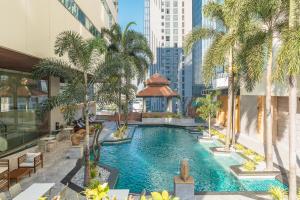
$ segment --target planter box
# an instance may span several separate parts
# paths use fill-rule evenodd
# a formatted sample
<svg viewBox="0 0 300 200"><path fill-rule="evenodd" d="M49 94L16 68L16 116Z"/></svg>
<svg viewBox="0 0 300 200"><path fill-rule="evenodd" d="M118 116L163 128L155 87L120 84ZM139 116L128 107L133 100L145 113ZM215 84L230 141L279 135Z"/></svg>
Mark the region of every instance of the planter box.
<svg viewBox="0 0 300 200"><path fill-rule="evenodd" d="M241 165L234 165L230 167L230 169L231 173L237 177L237 178L241 179L245 179L249 178L251 179L255 178L256 179L275 179L280 173L280 171L245 171L241 169Z"/></svg>

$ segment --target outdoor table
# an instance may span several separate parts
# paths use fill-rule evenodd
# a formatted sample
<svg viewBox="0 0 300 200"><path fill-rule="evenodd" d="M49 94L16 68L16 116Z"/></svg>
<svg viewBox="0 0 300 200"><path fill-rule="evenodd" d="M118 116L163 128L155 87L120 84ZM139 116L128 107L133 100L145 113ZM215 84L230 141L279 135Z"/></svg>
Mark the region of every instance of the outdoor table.
<svg viewBox="0 0 300 200"><path fill-rule="evenodd" d="M34 183L28 188L26 190L22 192L14 198L12 199L15 200L37 200L50 190L55 184L53 183Z"/></svg>
<svg viewBox="0 0 300 200"><path fill-rule="evenodd" d="M50 136L48 137L44 137L39 140L45 141L49 141L54 140L57 138L54 136Z"/></svg>

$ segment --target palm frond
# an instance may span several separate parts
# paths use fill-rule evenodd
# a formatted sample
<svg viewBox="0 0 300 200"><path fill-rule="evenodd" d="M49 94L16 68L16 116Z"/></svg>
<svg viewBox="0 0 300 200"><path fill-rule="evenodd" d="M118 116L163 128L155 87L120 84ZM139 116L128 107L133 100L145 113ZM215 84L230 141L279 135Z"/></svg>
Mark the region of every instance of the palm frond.
<svg viewBox="0 0 300 200"><path fill-rule="evenodd" d="M86 47L86 43L82 37L82 36L77 33L78 32L69 31L65 31L61 33L60 33L57 38L55 44L55 54L59 55L60 57L67 53L70 60L75 66L85 66L86 62L88 59L86 55L85 54Z"/></svg>
<svg viewBox="0 0 300 200"><path fill-rule="evenodd" d="M216 37L219 33L216 30L207 28L196 28L192 30L192 32L187 35L184 42L184 51L188 54L191 50L194 44L199 41L203 39L207 39Z"/></svg>
<svg viewBox="0 0 300 200"><path fill-rule="evenodd" d="M224 6L218 3L214 2L209 2L206 6L205 4L203 11L204 11L204 15L207 17L209 17L213 19L221 21L223 24L224 22L224 17L223 8Z"/></svg>
<svg viewBox="0 0 300 200"><path fill-rule="evenodd" d="M241 75L244 83L244 87L245 87L247 91L252 91L258 81L261 80L264 69L265 64L267 55L266 54L267 50L266 48L267 38L268 40L267 35L265 32L261 31L257 31L256 33L251 36L248 37L242 47L237 59L237 62L240 66Z"/></svg>
<svg viewBox="0 0 300 200"><path fill-rule="evenodd" d="M284 82L286 77L292 75L299 75L300 73L300 27L296 27L298 28L292 29L294 30L288 29L283 32L283 43L280 49L277 60L277 65L275 70L274 79L275 80L280 82Z"/></svg>
<svg viewBox="0 0 300 200"><path fill-rule="evenodd" d="M40 61L32 73L32 77L35 79L39 79L52 76L61 78L67 80L71 80L74 74L75 70L71 68L71 66L66 62L58 59L52 58L48 58Z"/></svg>

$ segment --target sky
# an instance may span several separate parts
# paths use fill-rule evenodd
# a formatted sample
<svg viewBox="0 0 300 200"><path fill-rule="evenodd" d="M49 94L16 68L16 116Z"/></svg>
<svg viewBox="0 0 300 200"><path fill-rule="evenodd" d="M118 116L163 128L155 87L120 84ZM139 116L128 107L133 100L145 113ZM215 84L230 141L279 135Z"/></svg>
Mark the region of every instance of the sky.
<svg viewBox="0 0 300 200"><path fill-rule="evenodd" d="M136 22L137 25L131 27L133 28L133 29L142 33L143 33L143 21L144 15L143 17L144 11L144 0L119 0L119 17L118 21L122 28L126 27L127 24L132 21Z"/></svg>

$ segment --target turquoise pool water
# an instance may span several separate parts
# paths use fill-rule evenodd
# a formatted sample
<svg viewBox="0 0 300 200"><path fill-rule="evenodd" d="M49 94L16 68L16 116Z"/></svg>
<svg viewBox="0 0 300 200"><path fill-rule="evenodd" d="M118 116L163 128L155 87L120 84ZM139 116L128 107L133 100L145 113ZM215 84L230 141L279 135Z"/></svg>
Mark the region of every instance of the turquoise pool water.
<svg viewBox="0 0 300 200"><path fill-rule="evenodd" d="M126 144L107 146L102 147L101 154L101 162L111 166L119 170L119 177L116 188L121 189L129 188L132 193L140 193L144 189L147 191L160 191L165 189L173 192L173 177L179 174L179 164L181 159L188 159L190 166L190 174L195 178L195 188L196 192L207 191L212 191L217 192L226 191L230 192L237 191L268 191L271 186L277 186L286 187L277 180L239 180L232 175L229 171L228 166L241 163L243 159L236 155L229 157L220 156L214 157L207 149L218 144L202 144L198 143L196 137L190 134L184 129L161 127L140 127L136 129L132 142Z"/></svg>

